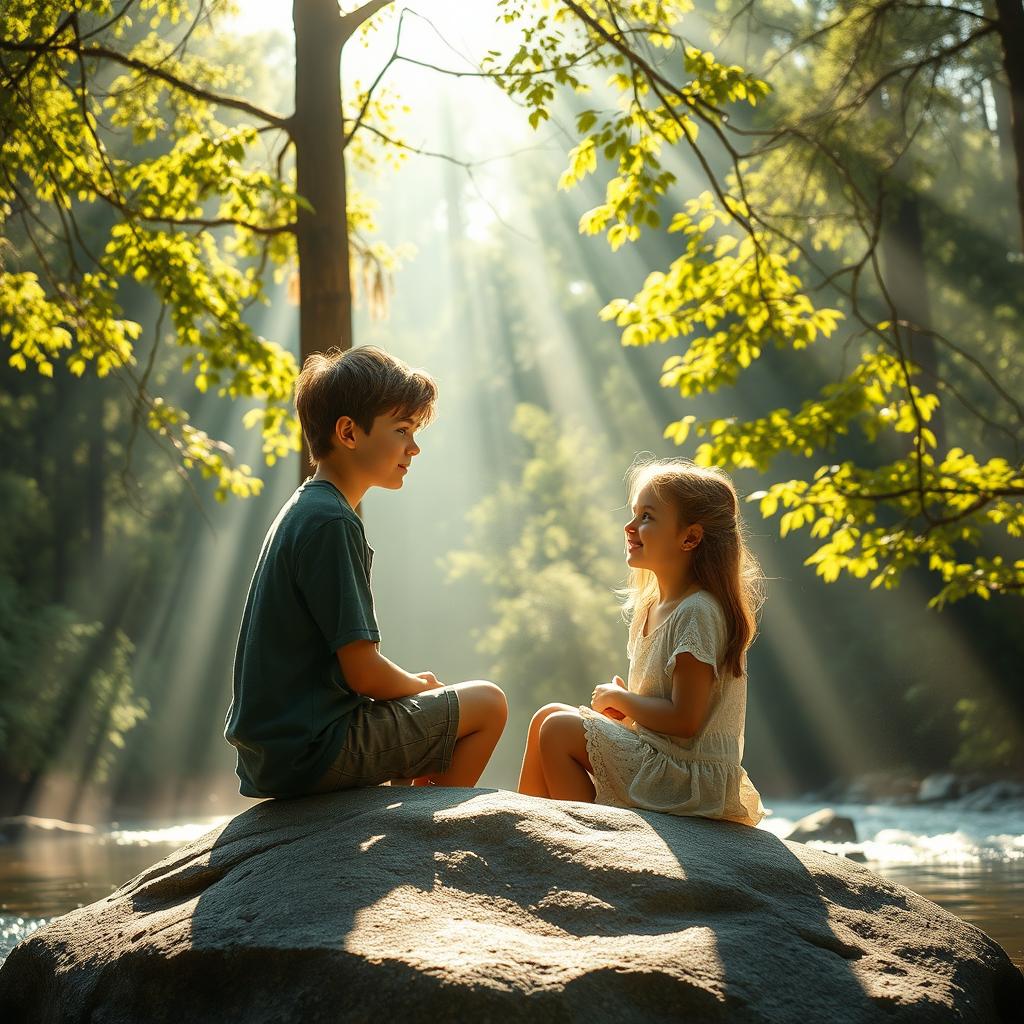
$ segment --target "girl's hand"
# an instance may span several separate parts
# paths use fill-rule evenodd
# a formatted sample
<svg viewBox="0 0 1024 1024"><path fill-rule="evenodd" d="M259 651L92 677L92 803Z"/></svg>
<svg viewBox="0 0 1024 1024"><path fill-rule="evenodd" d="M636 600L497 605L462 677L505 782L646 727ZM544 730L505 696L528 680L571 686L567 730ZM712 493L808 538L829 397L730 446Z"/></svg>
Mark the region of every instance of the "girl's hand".
<svg viewBox="0 0 1024 1024"><path fill-rule="evenodd" d="M413 674L427 684L429 688L442 688L444 684L443 685L431 671L426 671Z"/></svg>
<svg viewBox="0 0 1024 1024"><path fill-rule="evenodd" d="M607 707L602 713L606 716L619 721L624 720L627 716L622 712L612 707ZM614 685L622 689L628 689L627 685L623 679L619 675L614 675L612 681Z"/></svg>
<svg viewBox="0 0 1024 1024"><path fill-rule="evenodd" d="M611 718L618 720L625 718L625 714L613 705L617 700L624 685L619 677L615 677L615 682L604 684L600 684L593 690L591 706L594 710Z"/></svg>

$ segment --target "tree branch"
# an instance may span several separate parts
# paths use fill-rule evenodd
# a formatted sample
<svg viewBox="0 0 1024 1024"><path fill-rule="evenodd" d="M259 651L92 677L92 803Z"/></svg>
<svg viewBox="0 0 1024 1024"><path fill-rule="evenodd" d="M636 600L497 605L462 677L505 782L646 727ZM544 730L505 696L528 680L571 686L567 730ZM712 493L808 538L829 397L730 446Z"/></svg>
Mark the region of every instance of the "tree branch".
<svg viewBox="0 0 1024 1024"><path fill-rule="evenodd" d="M400 14L396 32L394 48L390 57L381 69L367 91L359 112L352 124L351 128L344 137L343 148L347 148L349 143L361 125L369 107L374 92L388 70L396 60L401 42L401 35L404 22L405 9Z"/></svg>
<svg viewBox="0 0 1024 1024"><path fill-rule="evenodd" d="M101 45L75 47L72 43L53 46L31 43L20 43L0 38L0 51L36 53L61 50L75 50L83 56L109 60L148 76L157 78L178 90L210 103L237 110L286 131L290 131L291 119L267 112L238 97L222 95L195 85L147 62Z"/></svg>
<svg viewBox="0 0 1024 1024"><path fill-rule="evenodd" d="M392 0L369 0L371 1L349 13L341 16L342 30L342 40L346 41L366 22L382 9L392 2Z"/></svg>

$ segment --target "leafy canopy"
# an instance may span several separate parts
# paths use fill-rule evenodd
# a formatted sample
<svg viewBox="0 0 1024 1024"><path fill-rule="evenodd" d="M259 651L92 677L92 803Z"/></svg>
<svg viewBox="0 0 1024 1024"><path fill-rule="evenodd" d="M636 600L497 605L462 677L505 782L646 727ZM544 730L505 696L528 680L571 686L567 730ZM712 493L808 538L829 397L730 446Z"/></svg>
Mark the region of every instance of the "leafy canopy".
<svg viewBox="0 0 1024 1024"><path fill-rule="evenodd" d="M835 91L824 90L818 110L806 92L759 110L773 95L773 83L696 46L684 30L693 16L691 0L601 3L500 1L505 20L521 25L524 44L510 56L490 55L504 89L528 106L534 127L550 118L557 88L588 96L599 72L615 105L610 110L588 109L576 116L577 139L558 185L571 189L591 174L606 178L605 201L580 216L581 234L604 234L613 252L658 229L679 237L679 255L665 271L652 271L636 294L607 302L600 315L621 327L623 345L680 344L663 364L661 383L686 399L732 385L773 346L791 359L805 359L809 345L841 340L855 363L795 409L779 408L757 418L684 416L667 426L665 435L680 444L700 436L696 462L770 472L780 455L823 462L796 479L780 480L750 495L766 518L780 514L780 534L804 528L821 544L806 560L825 581L845 573L893 588L907 568L922 563L942 579L932 603L1024 590L1024 559L985 551L995 542L1008 551L1024 530L1024 469L1014 440L1014 457L972 455L963 444L948 446L932 430L945 391L957 395L953 382L926 374L911 354L914 338L935 330L893 309L877 253L882 188L873 196L865 188L885 173L884 148L896 145L880 128L870 101L886 81L892 96L901 87L911 114L922 106L920 68L949 65L973 42L981 47L992 27L966 31L964 40L948 41L955 13L941 12L921 44L926 54L917 63L905 61L906 21L921 13L859 2L843 5L831 23L830 4L782 5L817 43L809 76L838 74ZM708 180L708 190L683 200L668 152L673 150L695 162ZM889 306L888 318L874 316L863 300L871 274L876 305ZM814 255L823 250L838 256L839 269L823 267ZM853 152L850 139L864 137L878 152ZM799 193L805 203L793 230L792 196ZM762 131L736 127L758 115L765 119ZM850 457L836 458L837 441L848 438ZM761 143L745 153L735 143L750 137ZM802 190L789 169L807 170ZM789 208L780 210L778 192L788 192ZM933 77L940 105L949 99ZM902 454L879 462L877 452ZM724 154L728 170L716 171Z"/></svg>
<svg viewBox="0 0 1024 1024"><path fill-rule="evenodd" d="M78 377L87 372L122 377L137 418L176 450L181 467L215 479L217 498L256 494L262 484L247 465L235 465L231 448L190 423L189 412L158 393L152 371L165 326L180 352L179 368L198 391L258 401L243 422L261 428L267 464L299 449L299 426L290 405L297 360L275 340L261 336L246 319L251 306L267 303L264 269L272 265L278 282L295 265L297 209L311 207L295 190L290 119L242 99L249 87L243 66L217 59L216 18L233 10L228 0L85 0L72 8L48 0L7 2L0 44L0 227L9 242L0 254L0 335L8 345L10 366L51 377L58 362ZM345 112L346 156L353 169L367 172L403 156L389 132L397 101L383 89L356 84ZM395 266L400 254L365 238L374 231L373 202L349 183L347 221L355 270L379 305L382 277ZM148 355L143 324L125 312L124 285L132 280L152 290L161 308ZM360 126L373 132L374 147L355 135Z"/></svg>

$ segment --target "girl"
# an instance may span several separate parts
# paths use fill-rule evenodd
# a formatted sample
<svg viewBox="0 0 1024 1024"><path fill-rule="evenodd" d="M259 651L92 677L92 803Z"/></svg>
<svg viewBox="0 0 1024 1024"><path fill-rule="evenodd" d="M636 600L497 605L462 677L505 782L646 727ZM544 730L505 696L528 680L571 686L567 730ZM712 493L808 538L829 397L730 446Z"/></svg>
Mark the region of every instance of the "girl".
<svg viewBox="0 0 1024 1024"><path fill-rule="evenodd" d="M724 819L755 826L766 814L759 795L742 767L746 696L746 651L754 637L763 576L744 540L736 491L726 473L676 458L634 465L627 477L632 517L625 527L626 562L630 569L624 611L629 622L628 656L630 665L628 685L619 677L594 689L590 708L551 703L538 711L531 722L519 785L520 793Z"/></svg>

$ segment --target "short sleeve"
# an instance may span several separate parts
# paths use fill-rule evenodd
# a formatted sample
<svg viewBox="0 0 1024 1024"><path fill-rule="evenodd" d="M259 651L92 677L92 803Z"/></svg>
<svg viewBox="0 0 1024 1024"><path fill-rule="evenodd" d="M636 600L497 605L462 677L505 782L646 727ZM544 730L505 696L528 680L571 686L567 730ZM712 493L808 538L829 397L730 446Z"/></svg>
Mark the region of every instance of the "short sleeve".
<svg viewBox="0 0 1024 1024"><path fill-rule="evenodd" d="M380 635L375 616L370 583L370 569L371 555L359 526L338 517L320 525L304 543L297 553L296 580L309 611L332 652L360 638L379 643Z"/></svg>
<svg viewBox="0 0 1024 1024"><path fill-rule="evenodd" d="M719 666L725 647L725 624L719 608L700 597L681 607L672 625L671 652L665 664L665 672L670 676L674 673L676 657L681 653L689 653L698 660L711 666L716 680L719 678Z"/></svg>

